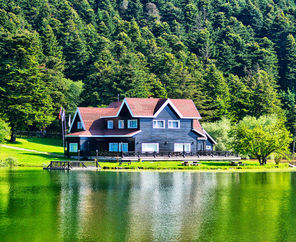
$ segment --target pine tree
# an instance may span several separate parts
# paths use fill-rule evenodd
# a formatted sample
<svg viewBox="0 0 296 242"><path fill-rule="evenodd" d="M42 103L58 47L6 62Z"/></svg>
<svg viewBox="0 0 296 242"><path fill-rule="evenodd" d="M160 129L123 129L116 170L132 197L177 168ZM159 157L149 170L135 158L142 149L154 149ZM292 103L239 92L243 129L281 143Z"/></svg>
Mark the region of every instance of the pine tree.
<svg viewBox="0 0 296 242"><path fill-rule="evenodd" d="M11 128L11 140L14 141L14 135L16 130L23 129L28 125L37 125L40 129L44 128L54 120L53 114L52 99L48 93L46 85L43 79L42 68L39 64L37 59L40 54L40 49L38 35L25 32L24 33L13 35L1 33L0 40L0 51L1 55L0 70L1 79L0 100L0 112L9 123Z"/></svg>
<svg viewBox="0 0 296 242"><path fill-rule="evenodd" d="M287 37L285 48L285 54L283 70L283 77L281 81L281 86L286 89L291 88L289 89L296 90L296 42L293 36L294 35L289 34Z"/></svg>

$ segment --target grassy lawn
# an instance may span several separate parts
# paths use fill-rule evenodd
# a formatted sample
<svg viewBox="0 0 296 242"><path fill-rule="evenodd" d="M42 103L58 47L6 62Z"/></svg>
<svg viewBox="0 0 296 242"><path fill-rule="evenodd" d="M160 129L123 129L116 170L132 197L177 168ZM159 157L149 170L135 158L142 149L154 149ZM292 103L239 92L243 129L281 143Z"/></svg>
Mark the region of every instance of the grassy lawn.
<svg viewBox="0 0 296 242"><path fill-rule="evenodd" d="M63 144L61 139L38 138L35 137L31 138L17 138L16 142L14 143L7 142L6 145L23 148L39 151L48 152L52 153L59 154L63 155Z"/></svg>
<svg viewBox="0 0 296 242"><path fill-rule="evenodd" d="M154 170L158 169L179 170L252 170L287 169L288 167L288 163L282 163L277 166L274 162L270 162L263 166L259 165L258 161L247 161L243 160L244 166L230 166L228 162L220 161L201 161L199 166L182 166L180 161L169 161L153 162L149 161L145 162L131 162L131 164L124 162L121 164L114 162L99 162L100 166L110 169L115 169L115 167L119 167L127 169L150 169ZM19 166L34 167L42 167L48 165L50 161L56 161L65 160L66 158L43 154L19 150L9 149L11 148L0 147L0 160L10 157L16 158ZM21 139L17 139L17 143L6 143L6 145L33 150L58 154L63 154L62 141L57 139L37 138L23 138Z"/></svg>
<svg viewBox="0 0 296 242"><path fill-rule="evenodd" d="M16 158L19 166L34 167L41 167L46 166L51 162L49 161L58 160L66 160L63 158L58 158L53 156L35 153L24 151L11 149L9 148L0 147L0 160L4 160L6 158L11 157Z"/></svg>

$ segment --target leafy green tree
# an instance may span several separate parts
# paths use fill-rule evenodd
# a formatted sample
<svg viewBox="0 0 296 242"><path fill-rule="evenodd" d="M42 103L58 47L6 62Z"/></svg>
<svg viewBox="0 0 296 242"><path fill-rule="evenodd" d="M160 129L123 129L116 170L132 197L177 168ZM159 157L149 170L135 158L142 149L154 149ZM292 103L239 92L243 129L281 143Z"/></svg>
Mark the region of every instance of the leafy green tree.
<svg viewBox="0 0 296 242"><path fill-rule="evenodd" d="M230 147L235 151L244 156L249 156L258 159L260 165L264 165L267 161L267 157L272 154L275 154L282 157L286 157L289 153L289 146L292 141L291 135L289 131L285 128L284 121L278 118L274 114L269 116L262 116L258 118L248 116L241 120L237 125L233 127L229 134L232 139Z"/></svg>
<svg viewBox="0 0 296 242"><path fill-rule="evenodd" d="M10 128L6 122L4 120L0 119L0 143L3 143L5 139L7 139L10 135Z"/></svg>
<svg viewBox="0 0 296 242"><path fill-rule="evenodd" d="M231 129L231 124L232 126L230 119L224 117L220 120L215 122L208 122L202 123L203 128L211 135L217 143L214 147L215 150L222 151L226 151L229 147L230 142L231 144L231 138L229 137L229 133Z"/></svg>

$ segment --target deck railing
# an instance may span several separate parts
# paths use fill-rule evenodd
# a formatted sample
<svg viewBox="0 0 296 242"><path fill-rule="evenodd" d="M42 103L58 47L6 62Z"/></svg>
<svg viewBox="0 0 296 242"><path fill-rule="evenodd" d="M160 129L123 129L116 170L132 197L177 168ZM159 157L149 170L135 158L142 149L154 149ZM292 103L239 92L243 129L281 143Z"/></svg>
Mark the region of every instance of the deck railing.
<svg viewBox="0 0 296 242"><path fill-rule="evenodd" d="M159 153L153 152L144 152L146 153L131 151L127 151L129 152L98 152L95 156L102 157L139 157L137 158L146 157L155 157L153 158L160 157L169 157L167 158L174 157L187 157L194 156L201 157L199 156L216 157L239 157L239 155L230 151L207 151L187 152L157 152Z"/></svg>

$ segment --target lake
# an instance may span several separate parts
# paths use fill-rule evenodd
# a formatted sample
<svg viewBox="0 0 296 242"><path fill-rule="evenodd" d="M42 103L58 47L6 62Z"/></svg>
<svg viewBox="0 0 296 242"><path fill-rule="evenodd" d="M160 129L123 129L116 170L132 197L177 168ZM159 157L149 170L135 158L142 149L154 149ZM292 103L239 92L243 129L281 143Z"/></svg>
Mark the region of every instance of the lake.
<svg viewBox="0 0 296 242"><path fill-rule="evenodd" d="M296 240L296 173L290 172L248 172L244 173L178 172L118 172L70 171L16 170L0 169L0 241L148 241L291 241Z"/></svg>

